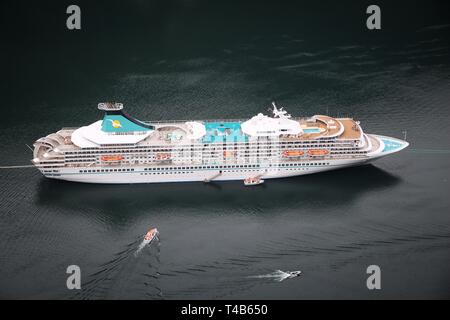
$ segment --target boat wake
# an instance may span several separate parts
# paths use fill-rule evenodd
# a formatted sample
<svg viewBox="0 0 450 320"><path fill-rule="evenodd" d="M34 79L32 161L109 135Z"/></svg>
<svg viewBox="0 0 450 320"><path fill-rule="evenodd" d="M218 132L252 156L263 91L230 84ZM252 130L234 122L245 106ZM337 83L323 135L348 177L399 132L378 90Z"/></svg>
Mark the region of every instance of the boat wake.
<svg viewBox="0 0 450 320"><path fill-rule="evenodd" d="M301 275L301 271L288 271L276 270L275 272L267 274L262 275L250 276L247 278L267 279L269 279L280 282L286 279L294 278L299 276Z"/></svg>

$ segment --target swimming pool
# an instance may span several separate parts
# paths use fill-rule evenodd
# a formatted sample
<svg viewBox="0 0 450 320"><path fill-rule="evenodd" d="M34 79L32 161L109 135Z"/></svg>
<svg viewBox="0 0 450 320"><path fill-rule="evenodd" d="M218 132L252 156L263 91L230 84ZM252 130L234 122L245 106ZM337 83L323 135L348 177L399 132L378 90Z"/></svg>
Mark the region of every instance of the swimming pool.
<svg viewBox="0 0 450 320"><path fill-rule="evenodd" d="M320 131L320 129L318 128L307 128L303 129L303 132L306 133L319 133Z"/></svg>
<svg viewBox="0 0 450 320"><path fill-rule="evenodd" d="M385 146L382 152L387 152L398 149L399 148L403 146L403 144L402 143L390 140L382 139L383 142Z"/></svg>
<svg viewBox="0 0 450 320"><path fill-rule="evenodd" d="M248 140L247 136L245 136L241 129L241 126L240 122L211 122L205 124L206 134L202 140L203 143L224 142L247 142Z"/></svg>

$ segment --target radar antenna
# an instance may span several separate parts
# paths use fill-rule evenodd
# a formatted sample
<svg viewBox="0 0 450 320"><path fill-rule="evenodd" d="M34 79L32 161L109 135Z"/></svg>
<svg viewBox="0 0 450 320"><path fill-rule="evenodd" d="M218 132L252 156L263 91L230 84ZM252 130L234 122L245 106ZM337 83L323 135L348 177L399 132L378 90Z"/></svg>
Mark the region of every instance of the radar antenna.
<svg viewBox="0 0 450 320"><path fill-rule="evenodd" d="M276 117L284 119L288 119L291 118L291 115L286 112L288 111L283 110L283 108L282 106L279 110L276 106L275 102L272 102L273 109L272 111L275 119L275 117Z"/></svg>
<svg viewBox="0 0 450 320"><path fill-rule="evenodd" d="M105 102L103 103L99 103L98 105L98 109L106 111L116 111L121 110L123 109L123 105L122 103L112 102Z"/></svg>

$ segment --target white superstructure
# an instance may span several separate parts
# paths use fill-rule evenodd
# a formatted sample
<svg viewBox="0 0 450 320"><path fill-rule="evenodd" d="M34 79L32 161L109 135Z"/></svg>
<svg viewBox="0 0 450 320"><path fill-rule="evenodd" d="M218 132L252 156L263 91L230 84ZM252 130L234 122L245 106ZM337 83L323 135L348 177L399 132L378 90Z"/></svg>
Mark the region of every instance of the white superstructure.
<svg viewBox="0 0 450 320"><path fill-rule="evenodd" d="M103 119L81 128L66 128L39 139L34 144L34 164L46 177L72 181L96 183L136 183L202 181L243 180L249 178L268 179L295 176L362 164L401 150L408 146L406 141L394 138L364 133L359 123L350 118L334 118L322 115L316 115L310 118L293 118L284 110L273 105L273 116L259 114L247 120L204 120L143 122L135 119L123 112L123 105L116 103L101 103L98 108L106 112Z"/></svg>

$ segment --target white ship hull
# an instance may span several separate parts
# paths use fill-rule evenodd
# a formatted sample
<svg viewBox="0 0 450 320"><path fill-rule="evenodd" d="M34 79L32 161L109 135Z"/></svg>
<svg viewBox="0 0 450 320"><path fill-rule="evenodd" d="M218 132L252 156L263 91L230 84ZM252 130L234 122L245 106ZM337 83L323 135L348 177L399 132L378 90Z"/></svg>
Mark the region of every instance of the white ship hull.
<svg viewBox="0 0 450 320"><path fill-rule="evenodd" d="M49 178L86 183L111 184L153 183L182 182L229 181L238 180L242 181L249 177L259 176L263 179L285 178L321 172L354 166L363 165L376 158L366 158L368 159L342 160L326 160L327 165L314 165L297 164L293 163L293 166L286 168L262 167L257 169L239 170L219 170L215 169L199 170L186 170L186 173L156 172L152 173L145 171L143 166L135 166L133 172L112 172L104 173L100 172L88 173L79 173L79 169L62 168L58 174L43 174Z"/></svg>

